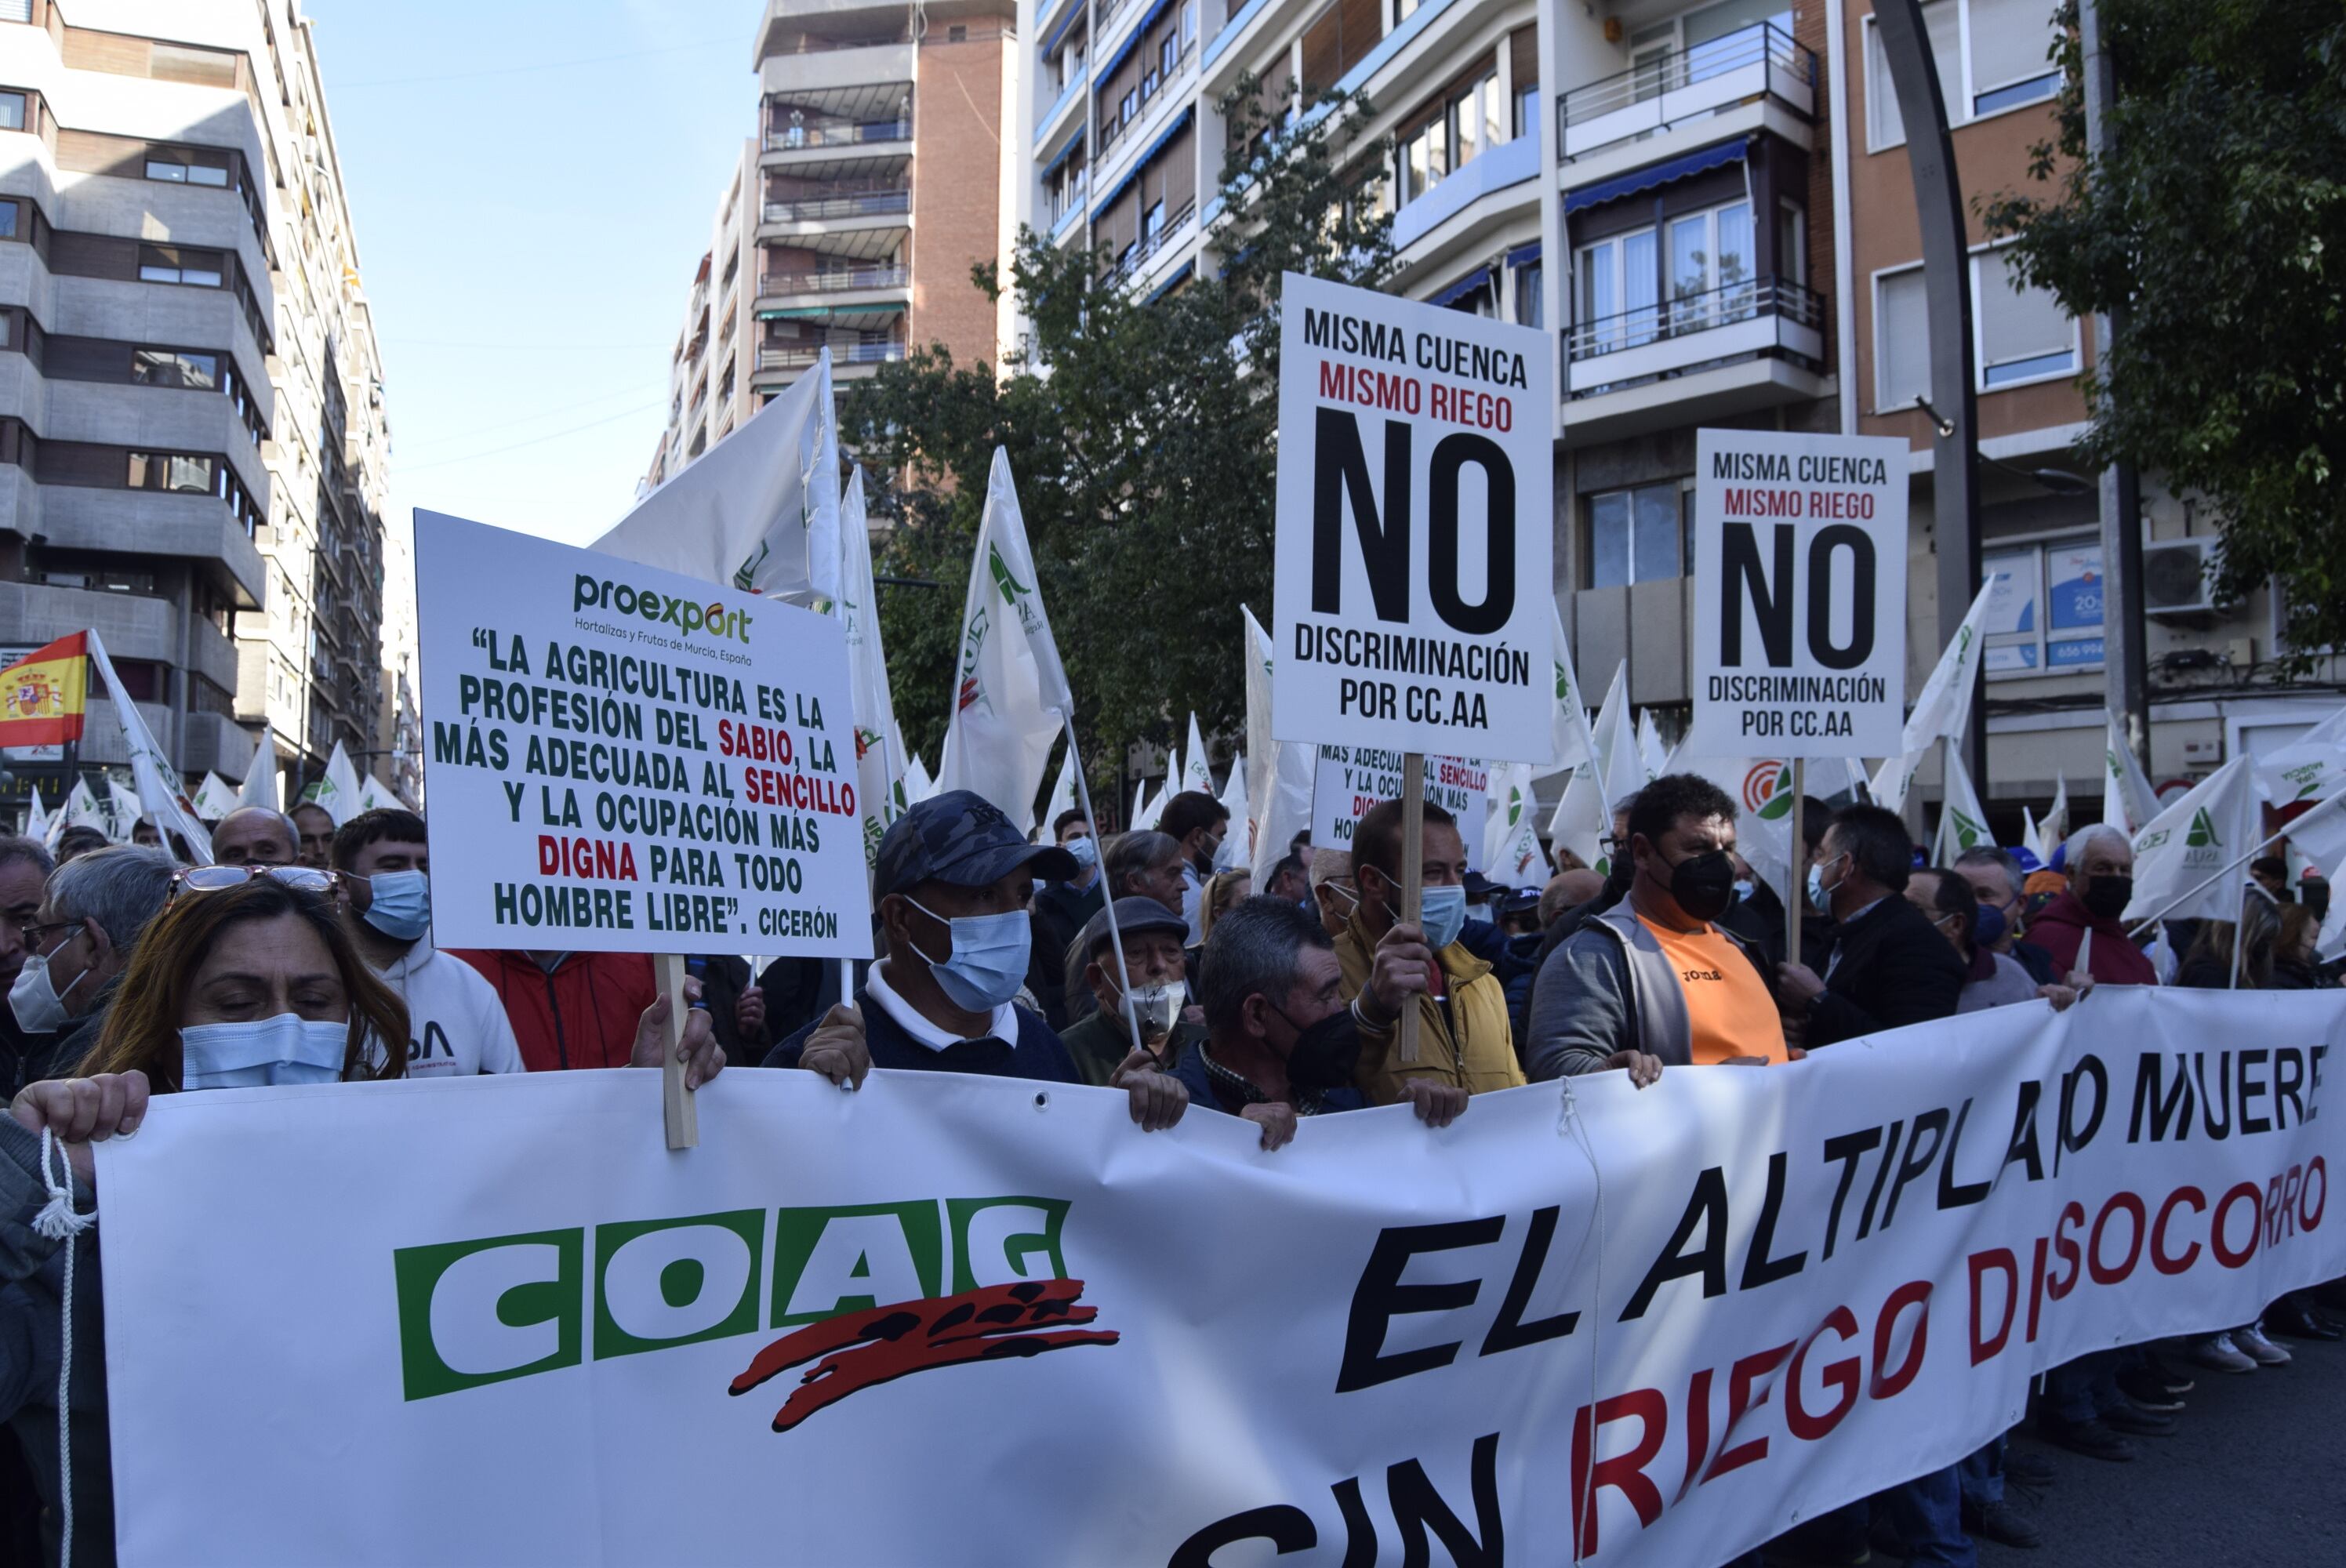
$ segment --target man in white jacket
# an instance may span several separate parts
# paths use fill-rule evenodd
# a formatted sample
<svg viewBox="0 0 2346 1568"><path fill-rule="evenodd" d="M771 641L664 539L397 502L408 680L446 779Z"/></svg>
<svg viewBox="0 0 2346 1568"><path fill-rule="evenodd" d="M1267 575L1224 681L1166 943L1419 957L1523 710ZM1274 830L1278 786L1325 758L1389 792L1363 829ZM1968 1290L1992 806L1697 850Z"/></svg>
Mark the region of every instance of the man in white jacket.
<svg viewBox="0 0 2346 1568"><path fill-rule="evenodd" d="M515 1035L498 995L475 968L438 952L431 942L426 828L422 818L402 809L378 809L361 813L337 830L332 846L332 867L341 873L356 942L368 962L402 997L409 1011L408 1077L419 1079L525 1071Z"/></svg>

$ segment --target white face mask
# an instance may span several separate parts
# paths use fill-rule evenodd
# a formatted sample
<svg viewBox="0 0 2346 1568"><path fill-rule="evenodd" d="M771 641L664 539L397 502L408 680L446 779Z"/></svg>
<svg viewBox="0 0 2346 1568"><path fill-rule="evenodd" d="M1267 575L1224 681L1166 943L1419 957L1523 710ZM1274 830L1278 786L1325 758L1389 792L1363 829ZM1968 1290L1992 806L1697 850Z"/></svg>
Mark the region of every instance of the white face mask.
<svg viewBox="0 0 2346 1568"><path fill-rule="evenodd" d="M1138 989L1130 993L1128 1000L1142 1035L1149 1039L1162 1038L1169 1034L1186 1000L1187 987L1184 982L1176 981Z"/></svg>
<svg viewBox="0 0 2346 1568"><path fill-rule="evenodd" d="M28 1033L50 1033L61 1029L71 1020L63 999L47 971L50 955L28 954L9 993L8 1002L20 1029ZM77 988L89 973L87 970L66 987L68 993Z"/></svg>
<svg viewBox="0 0 2346 1568"><path fill-rule="evenodd" d="M182 1028L182 1089L189 1090L230 1087L332 1083L341 1079L348 1048L349 1024L339 1021L311 1021L289 1012L261 1020L238 1021Z"/></svg>

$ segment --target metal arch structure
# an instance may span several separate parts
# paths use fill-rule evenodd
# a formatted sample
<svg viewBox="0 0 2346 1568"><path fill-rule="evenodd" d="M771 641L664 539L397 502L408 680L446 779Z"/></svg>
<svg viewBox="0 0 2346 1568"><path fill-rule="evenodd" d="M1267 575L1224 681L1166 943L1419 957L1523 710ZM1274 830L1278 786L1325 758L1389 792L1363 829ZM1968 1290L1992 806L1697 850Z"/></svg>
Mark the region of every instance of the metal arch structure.
<svg viewBox="0 0 2346 1568"><path fill-rule="evenodd" d="M1964 207L1943 97L1921 13L1921 0L1877 0L1874 14L1881 46L1895 90L1916 202L1923 253L1931 369L1931 402L1942 419L1934 433L1933 514L1937 566L1938 645L1945 642L1978 590L1981 574L1974 350ZM1984 682L1975 682L1962 759L1981 795L1988 793Z"/></svg>

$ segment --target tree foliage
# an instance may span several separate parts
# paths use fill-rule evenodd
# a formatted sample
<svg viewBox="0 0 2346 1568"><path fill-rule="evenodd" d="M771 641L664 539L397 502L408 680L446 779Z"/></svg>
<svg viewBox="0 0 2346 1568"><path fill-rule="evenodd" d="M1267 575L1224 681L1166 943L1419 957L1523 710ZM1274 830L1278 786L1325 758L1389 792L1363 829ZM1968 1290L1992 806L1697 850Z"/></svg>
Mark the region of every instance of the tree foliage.
<svg viewBox="0 0 2346 1568"><path fill-rule="evenodd" d="M1022 229L1006 284L990 265L974 269L974 283L998 303L1008 294L1026 324L1021 346L1000 365L957 363L942 345L923 347L841 399L842 433L860 450L874 520L891 524L876 569L941 584L940 589L885 588L881 609L896 710L908 746L935 759L955 684L959 623L993 450L1006 451L1095 778L1112 777L1128 742L1171 743L1193 708L1208 731L1234 732L1243 719L1240 603L1269 620L1276 450L1277 301L1283 270L1372 286L1391 271L1390 219L1349 199L1358 162L1375 150L1358 134L1370 107L1359 95L1297 106L1268 102L1250 77L1222 105L1232 132L1198 274L1152 301L1110 276L1114 258Z"/></svg>
<svg viewBox="0 0 2346 1568"><path fill-rule="evenodd" d="M2096 379L2106 394L2083 448L2102 464L2125 458L2213 505L2222 528L2218 591L2239 598L2278 578L2287 607L2283 638L2295 650L2346 644L2346 494L2335 481L2346 452L2346 16L2335 0L2101 0L2100 13L2117 81L2109 158L2088 155L2073 0L2063 10L2066 83L2055 139L2035 149L2034 188L1988 204L1989 226L2018 237L2012 252L2028 280L2051 290L2076 316L2124 310L2123 334Z"/></svg>

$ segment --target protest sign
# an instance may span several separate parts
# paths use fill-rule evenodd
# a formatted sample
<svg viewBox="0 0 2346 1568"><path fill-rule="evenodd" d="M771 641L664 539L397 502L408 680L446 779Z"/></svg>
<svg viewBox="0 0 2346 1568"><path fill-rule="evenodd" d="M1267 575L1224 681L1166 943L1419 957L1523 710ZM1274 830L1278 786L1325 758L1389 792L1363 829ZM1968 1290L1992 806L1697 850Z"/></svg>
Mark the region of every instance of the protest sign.
<svg viewBox="0 0 2346 1568"><path fill-rule="evenodd" d="M1904 723L1907 448L1902 440L1703 429L1698 432L1693 626L1693 721L1685 745L1691 755L1846 758L1898 754Z"/></svg>
<svg viewBox="0 0 2346 1568"><path fill-rule="evenodd" d="M1393 749L1545 764L1551 759L1552 473L1553 346L1539 331L1289 273L1283 284L1275 559L1273 706L1279 739L1349 745L1369 727Z"/></svg>
<svg viewBox="0 0 2346 1568"><path fill-rule="evenodd" d="M862 1564L1268 1563L1270 1538L1312 1560L1437 1561L1523 1557L1650 1568L1716 1565L1823 1510L1956 1461L2021 1419L2032 1377L2094 1349L2249 1321L2282 1293L2346 1272L2346 1234L2326 1213L2346 1121L2320 1111L2315 1054L2346 1044L2346 1016L2317 995L2103 987L2063 1015L2036 1002L1856 1041L1766 1070L1670 1069L1642 1092L1616 1073L1478 1096L1455 1125L1429 1130L1403 1106L1308 1118L1288 1148L1263 1154L1252 1125L1196 1104L1170 1132L1140 1133L1120 1092L956 1074L876 1073L852 1095L808 1073L727 1071L699 1093L709 1136L689 1160L669 1157L657 1130L658 1074L614 1071L158 1095L136 1139L97 1145L118 1558L128 1568L183 1561L367 1563L765 1563Z"/></svg>
<svg viewBox="0 0 2346 1568"><path fill-rule="evenodd" d="M844 630L836 617L594 553L419 510L415 541L423 705L431 725L425 771L434 813L433 901L435 939L442 946L670 952L729 951L860 958L872 951Z"/></svg>
<svg viewBox="0 0 2346 1568"><path fill-rule="evenodd" d="M1318 754L1312 798L1311 841L1314 848L1326 847L1350 853L1353 831L1361 817L1381 800L1399 799L1402 791L1403 758L1402 753L1379 748L1321 746ZM1423 765L1423 799L1445 809L1455 818L1473 865L1481 868L1491 771L1482 763L1463 759L1427 757Z"/></svg>

